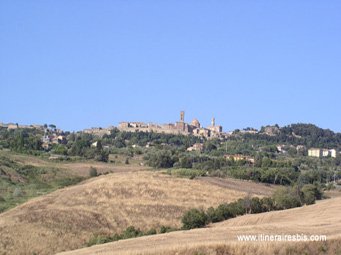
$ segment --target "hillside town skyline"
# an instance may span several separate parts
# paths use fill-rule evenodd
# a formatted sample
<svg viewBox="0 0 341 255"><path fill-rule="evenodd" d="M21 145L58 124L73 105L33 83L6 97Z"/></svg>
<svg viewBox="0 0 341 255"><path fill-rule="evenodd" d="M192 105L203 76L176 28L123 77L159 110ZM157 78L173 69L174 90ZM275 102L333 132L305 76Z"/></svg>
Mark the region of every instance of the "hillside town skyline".
<svg viewBox="0 0 341 255"><path fill-rule="evenodd" d="M235 130L248 133L255 133L265 127L281 127L288 126L294 124L309 124L317 126L321 128L333 131L335 133L340 133L339 131L332 129L328 127L321 127L315 123L305 122L294 122L280 125L277 123L265 123L259 127L252 126L236 127L226 130L223 125L216 125L216 118L214 114L209 121L211 124L205 127L200 123L199 118L194 118L190 121L185 122L185 117L186 111L180 111L180 117L179 121L162 123L157 121L133 120L122 120L117 122L113 124L105 125L96 125L86 126L82 128L78 129L70 129L64 128L59 125L55 122L51 123L45 123L43 124L38 122L32 123L24 123L13 120L7 122L0 120L0 127L5 127L9 129L26 128L33 128L44 129L44 126L54 126L61 130L71 132L78 132L82 131L89 132L92 130L110 130L114 128L122 129L120 130L125 131L132 131L136 129L143 131L149 131L154 130L154 132L159 130L159 131L167 133L172 133L171 129L179 130L179 123L184 122L182 123L188 124L181 128L190 128L185 132L191 134L190 130L197 128L202 130L200 134L206 133L207 138L207 130L211 130L217 133L232 134ZM181 116L184 113L183 120ZM218 118L221 120L222 118Z"/></svg>

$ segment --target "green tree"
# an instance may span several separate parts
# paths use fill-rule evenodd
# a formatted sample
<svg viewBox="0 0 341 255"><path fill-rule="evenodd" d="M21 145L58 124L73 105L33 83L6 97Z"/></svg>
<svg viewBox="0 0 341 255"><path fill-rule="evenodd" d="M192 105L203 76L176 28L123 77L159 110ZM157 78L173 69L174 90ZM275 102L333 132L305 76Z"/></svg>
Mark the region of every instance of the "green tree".
<svg viewBox="0 0 341 255"><path fill-rule="evenodd" d="M148 157L147 164L152 167L157 168L168 168L173 167L173 166L176 161L171 151L167 150L160 150L149 154Z"/></svg>
<svg viewBox="0 0 341 255"><path fill-rule="evenodd" d="M314 204L316 199L321 199L322 195L322 193L319 188L315 185L311 184L307 184L303 186L301 190L303 195L303 199L304 203L309 205L310 204Z"/></svg>
<svg viewBox="0 0 341 255"><path fill-rule="evenodd" d="M223 210L216 208L218 209L216 209L212 207L208 208L206 213L208 218L208 222L213 222L213 223L222 221L226 218L224 218L224 214Z"/></svg>
<svg viewBox="0 0 341 255"><path fill-rule="evenodd" d="M276 208L281 210L283 209L287 209L301 206L301 204L299 196L298 196L296 191L289 187L281 187L276 190L273 195L274 204Z"/></svg>
<svg viewBox="0 0 341 255"><path fill-rule="evenodd" d="M200 228L205 226L208 222L208 218L206 214L203 210L196 209L192 209L188 211L187 211L182 218L183 229L187 229Z"/></svg>

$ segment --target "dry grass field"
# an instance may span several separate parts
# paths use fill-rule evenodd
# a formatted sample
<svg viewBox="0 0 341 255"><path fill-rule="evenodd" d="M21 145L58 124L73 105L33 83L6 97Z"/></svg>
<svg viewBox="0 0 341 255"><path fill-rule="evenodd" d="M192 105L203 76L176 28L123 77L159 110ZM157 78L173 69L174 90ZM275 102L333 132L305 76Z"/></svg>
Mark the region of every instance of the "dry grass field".
<svg viewBox="0 0 341 255"><path fill-rule="evenodd" d="M241 216L221 223L214 224L207 228L175 232L153 236L148 236L135 239L130 239L64 253L61 255L90 255L99 254L103 255L110 254L159 254L168 255L172 254L183 255L200 254L204 255L243 254L341 254L341 197L338 197L318 202L317 204L288 210ZM247 234L287 234L326 235L328 242L267 242L237 242L237 235L244 235Z"/></svg>
<svg viewBox="0 0 341 255"><path fill-rule="evenodd" d="M30 165L40 167L48 167L61 169L66 170L73 175L82 176L86 177L89 176L89 171L90 167L95 167L99 174L104 173L124 172L131 171L135 171L146 170L150 168L138 164L142 162L142 160L139 156L130 159L130 164L126 165L121 162L125 159L120 155L118 155L118 159L116 159L115 163L105 163L91 160L75 161L63 161L49 160L46 158L42 158L35 156L17 153L9 151L0 150L0 155L5 156L18 163L21 165Z"/></svg>
<svg viewBox="0 0 341 255"><path fill-rule="evenodd" d="M156 172L148 171L118 171L115 173L96 177L74 186L61 189L44 196L33 199L4 213L0 214L0 254L48 254L80 248L95 234L106 234L119 233L124 229L131 225L145 230L163 225L175 227L180 227L180 217L188 208L216 206L223 202L230 202L245 196L247 192L237 191L199 180L192 180L173 177ZM76 169L90 166L83 163L74 163L71 168ZM261 191L264 186L259 186ZM241 182L241 186L246 185Z"/></svg>
<svg viewBox="0 0 341 255"><path fill-rule="evenodd" d="M278 185L267 184L263 183L256 183L251 181L234 179L233 178L229 178L207 177L199 177L198 179L203 182L213 184L222 187L235 190L238 191L246 192L252 195L267 196L271 196L273 192L273 191Z"/></svg>

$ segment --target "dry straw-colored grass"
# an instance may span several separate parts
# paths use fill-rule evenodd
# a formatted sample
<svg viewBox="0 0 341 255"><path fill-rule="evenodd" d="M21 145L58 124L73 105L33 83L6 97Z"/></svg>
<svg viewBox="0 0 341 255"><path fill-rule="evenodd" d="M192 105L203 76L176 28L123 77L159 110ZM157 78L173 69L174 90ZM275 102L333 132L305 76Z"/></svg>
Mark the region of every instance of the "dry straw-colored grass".
<svg viewBox="0 0 341 255"><path fill-rule="evenodd" d="M74 176L89 176L90 167L95 167L99 173L106 173L127 172L131 172L151 169L148 167L139 165L142 161L141 156L136 156L129 161L133 164L128 165L120 163L117 161L114 163L108 163L100 162L92 160L76 161L75 162L50 160L31 155L21 154L9 151L0 151L0 156L4 156L12 160L21 165L32 165L37 167L56 168L67 171L67 174ZM123 161L122 156L119 156L120 160Z"/></svg>
<svg viewBox="0 0 341 255"><path fill-rule="evenodd" d="M130 172L119 172L94 178L75 186L62 189L45 196L30 200L26 203L4 213L0 214L0 254L53 254L57 252L80 248L86 243L93 234L107 234L121 231L131 225L145 230L162 225L180 227L180 218L184 211L193 207L203 207L216 206L223 202L229 202L245 196L245 192L237 191L201 181L177 178L150 171Z"/></svg>
<svg viewBox="0 0 341 255"><path fill-rule="evenodd" d="M341 255L341 239L335 239L325 242L310 242L288 243L264 243L240 244L234 243L226 244L222 243L192 246L188 246L180 249L174 248L170 250L162 252L162 255L251 255L299 255ZM132 255L155 255L161 253L158 252L154 253L141 253L129 254ZM124 255L124 253L120 254Z"/></svg>
<svg viewBox="0 0 341 255"><path fill-rule="evenodd" d="M150 236L120 241L65 253L64 255L88 255L99 254L103 255L116 254L161 254L165 255L176 254L180 255L189 254L234 254L238 255L245 254L340 254L341 228L341 197L321 201L314 205L282 211L273 212L243 216L220 223L214 224L208 228L185 231L181 231L154 236ZM247 234L283 234L292 235L296 234L317 235L326 235L328 242L323 243L307 242L302 243L288 242L274 242L270 243L260 242L237 242L237 235L244 235Z"/></svg>

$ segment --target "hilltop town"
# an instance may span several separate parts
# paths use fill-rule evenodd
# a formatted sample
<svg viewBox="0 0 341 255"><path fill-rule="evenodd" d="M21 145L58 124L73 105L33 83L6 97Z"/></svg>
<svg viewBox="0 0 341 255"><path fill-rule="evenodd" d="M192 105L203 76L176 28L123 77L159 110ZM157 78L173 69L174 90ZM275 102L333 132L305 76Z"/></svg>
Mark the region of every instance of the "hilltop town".
<svg viewBox="0 0 341 255"><path fill-rule="evenodd" d="M277 125L271 126L266 126L259 130L249 127L242 130L236 130L227 132L223 132L223 127L220 125L216 125L214 116L211 120L211 125L204 128L196 118L189 123L185 122L185 112L181 110L179 120L174 123L160 124L155 123L133 122L124 121L119 123L118 126L111 126L106 128L98 127L89 128L76 132L92 135L95 139L90 146L97 147L97 140L110 135L116 130L121 132L136 133L153 133L169 135L177 135L198 137L206 140L215 139L222 141L235 137L236 138L247 135L251 136L264 135L270 137L275 137L281 135L281 130ZM37 124L27 125L23 125L16 123L0 123L0 129L9 131L20 130L36 130L40 135L40 144L41 148L47 151L51 150L54 145L66 145L70 139L71 132L62 130L53 124L47 125L48 124L41 125ZM279 154L286 154L291 149L305 154L310 157L324 158L328 157L335 158L340 154L340 147L320 148L302 144L292 145L294 144L284 144L276 143L276 149ZM254 162L254 158L247 155L238 154L231 154L225 153L225 158L232 158L235 160L245 160L252 163ZM187 147L187 151L197 151L202 152L204 149L204 140L197 140L199 141ZM290 136L299 140L303 137L292 132ZM109 149L110 145L103 148Z"/></svg>
<svg viewBox="0 0 341 255"><path fill-rule="evenodd" d="M118 129L122 131L135 132L152 132L169 134L173 134L190 135L203 137L208 138L220 138L228 135L222 132L223 127L215 124L215 118L213 117L211 121L211 125L205 128L201 126L200 122L196 118L191 121L191 123L185 123L185 112L181 110L180 115L180 119L176 123L162 124L158 124L138 122L120 122L118 128Z"/></svg>

